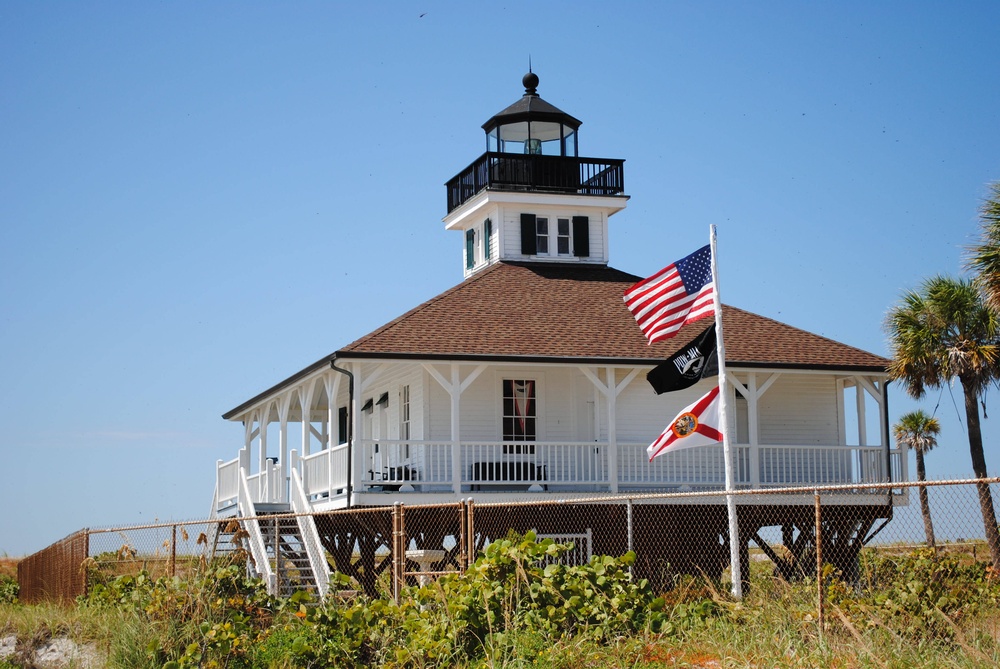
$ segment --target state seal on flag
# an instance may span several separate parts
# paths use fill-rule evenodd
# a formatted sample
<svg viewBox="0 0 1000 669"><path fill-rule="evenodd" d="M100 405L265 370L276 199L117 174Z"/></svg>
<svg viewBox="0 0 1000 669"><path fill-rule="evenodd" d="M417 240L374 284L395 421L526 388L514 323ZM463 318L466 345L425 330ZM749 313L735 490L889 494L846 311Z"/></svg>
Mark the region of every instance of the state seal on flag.
<svg viewBox="0 0 1000 669"><path fill-rule="evenodd" d="M680 415L671 426L672 432L679 438L683 438L695 432L698 426L698 420L695 414L688 412Z"/></svg>

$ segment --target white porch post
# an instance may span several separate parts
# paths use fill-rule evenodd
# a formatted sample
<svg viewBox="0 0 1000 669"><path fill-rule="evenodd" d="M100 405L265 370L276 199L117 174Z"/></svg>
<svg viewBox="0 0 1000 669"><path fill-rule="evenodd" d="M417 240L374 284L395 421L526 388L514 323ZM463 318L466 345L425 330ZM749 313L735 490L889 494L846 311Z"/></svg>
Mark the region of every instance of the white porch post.
<svg viewBox="0 0 1000 669"><path fill-rule="evenodd" d="M858 429L858 444L860 448L868 445L867 439L865 389L859 378L855 382L855 395Z"/></svg>
<svg viewBox="0 0 1000 669"><path fill-rule="evenodd" d="M461 407L460 396L480 375L486 369L486 365L479 365L462 381L458 363L451 363L451 379L447 379L433 366L429 364L421 365L428 373L450 395L451 417L451 448L452 482L453 491L457 494L461 493L462 470L461 451L460 411Z"/></svg>
<svg viewBox="0 0 1000 669"><path fill-rule="evenodd" d="M289 412L291 401L291 395L287 395L279 399L278 403L279 425L279 446L278 450L279 464L286 465L288 458L287 425Z"/></svg>
<svg viewBox="0 0 1000 669"><path fill-rule="evenodd" d="M757 373L751 372L748 378L747 410L748 416L748 439L750 446L750 482L752 488L759 488L761 483L760 478L760 456L758 404L757 389Z"/></svg>
<svg viewBox="0 0 1000 669"><path fill-rule="evenodd" d="M609 391L607 395L608 423L608 463L609 485L610 492L617 493L619 486L618 458L617 425L616 419L617 411L616 373L615 368L608 366L606 370L607 387Z"/></svg>
<svg viewBox="0 0 1000 669"><path fill-rule="evenodd" d="M878 478L884 481L891 480L891 459L888 455L890 446L887 433L887 419L886 404L884 395L885 383L884 379L880 384L877 378L858 376L855 381L859 389L859 434L860 446L870 446L867 434L867 418L864 412L865 398L865 393L871 396L877 407L879 419L879 434L875 442L883 448L887 459L879 462L877 470L881 474ZM902 459L903 469L901 473L905 472L905 459ZM860 431L864 424L864 432Z"/></svg>
<svg viewBox="0 0 1000 669"><path fill-rule="evenodd" d="M756 372L750 372L750 377L747 381L747 389L749 393L747 400L747 436L750 443L750 488L760 488L760 418L757 414L757 376Z"/></svg>
<svg viewBox="0 0 1000 669"><path fill-rule="evenodd" d="M879 391L877 397L879 413L880 426L879 433L879 441L886 454L886 464L887 470L884 478L887 482L893 480L891 448L891 439L888 434L887 393L886 380L874 381ZM899 459L899 470L896 477L900 480L907 480L907 458L904 457Z"/></svg>
<svg viewBox="0 0 1000 669"><path fill-rule="evenodd" d="M305 388L300 388L299 393L299 399L302 417L302 437L301 452L303 456L308 456L311 452L311 410L312 398L314 391L314 382L310 382Z"/></svg>
<svg viewBox="0 0 1000 669"><path fill-rule="evenodd" d="M286 492L289 487L288 479L292 465L287 435L288 431L288 420L292 399L295 393L289 393L279 399L278 405L279 417L279 460L277 469L277 480L272 483L269 480L269 493L271 501L287 501Z"/></svg>
<svg viewBox="0 0 1000 669"><path fill-rule="evenodd" d="M452 469L452 481L453 491L457 494L461 493L462 470L461 459L460 409L461 388L458 363L451 363L451 372L450 396L451 402L451 430L452 446L451 451Z"/></svg>
<svg viewBox="0 0 1000 669"><path fill-rule="evenodd" d="M748 439L750 447L750 483L753 488L759 488L761 484L760 463L759 405L760 399L769 389L781 374L776 373L770 375L760 384L758 374L754 372L748 373L748 381L746 387L733 375L727 372L726 377L728 383L747 400Z"/></svg>
<svg viewBox="0 0 1000 669"><path fill-rule="evenodd" d="M372 466L372 451L362 447L361 439L368 440L374 439L371 433L364 433L363 426L369 422L364 419L361 407L366 403L364 398L378 379L389 367L387 363L380 363L366 377L361 375L362 362L358 361L354 366L355 391L353 417L353 437L356 444L353 459L355 482L359 484L363 481L366 468ZM379 439L385 435L379 435ZM377 410L373 407L372 411Z"/></svg>
<svg viewBox="0 0 1000 669"><path fill-rule="evenodd" d="M846 446L848 442L846 431L846 408L844 402L844 393L846 386L846 380L841 378L836 380L836 403L838 419L839 446Z"/></svg>
<svg viewBox="0 0 1000 669"><path fill-rule="evenodd" d="M255 420L254 414L252 413L244 417L244 448L248 458L252 448L252 444L255 434L253 427ZM250 470L249 461L246 464L246 469L248 473Z"/></svg>
<svg viewBox="0 0 1000 669"><path fill-rule="evenodd" d="M602 383L596 371L586 367L579 367L580 370L605 397L607 402L608 422L608 468L609 488L610 492L618 492L619 484L618 459L618 448L616 424L617 406L617 397L631 382L638 374L641 368L633 368L619 384L616 378L616 367L609 366L605 368L606 381Z"/></svg>
<svg viewBox="0 0 1000 669"><path fill-rule="evenodd" d="M267 427L269 423L270 411L270 403L263 408L258 421L259 439L259 472L264 472L267 468Z"/></svg>
<svg viewBox="0 0 1000 669"><path fill-rule="evenodd" d="M349 488L355 492L363 479L364 466L363 457L364 452L361 446L363 421L361 417L363 402L363 379L361 370L362 364L358 362L351 365L354 378L355 393L352 399L353 405L350 412L351 430L352 439L348 447L353 449L352 464L353 472L349 472Z"/></svg>
<svg viewBox="0 0 1000 669"><path fill-rule="evenodd" d="M327 438L325 448L330 448L339 443L344 436L339 434L339 422L337 410L337 397L339 393L340 382L343 375L336 372L329 372L324 379L324 383L328 400L327 417L327 426L326 430Z"/></svg>

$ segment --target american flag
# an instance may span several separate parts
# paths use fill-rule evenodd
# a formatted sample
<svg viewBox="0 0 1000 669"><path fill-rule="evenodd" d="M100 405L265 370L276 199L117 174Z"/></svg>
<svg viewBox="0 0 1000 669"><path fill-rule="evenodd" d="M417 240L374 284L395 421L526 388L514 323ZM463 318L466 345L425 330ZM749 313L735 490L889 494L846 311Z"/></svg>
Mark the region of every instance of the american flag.
<svg viewBox="0 0 1000 669"><path fill-rule="evenodd" d="M706 245L695 252L669 265L652 276L637 283L625 291L624 300L629 310L634 316L650 344L673 337L682 326L714 313L714 283L712 278L710 245Z"/></svg>

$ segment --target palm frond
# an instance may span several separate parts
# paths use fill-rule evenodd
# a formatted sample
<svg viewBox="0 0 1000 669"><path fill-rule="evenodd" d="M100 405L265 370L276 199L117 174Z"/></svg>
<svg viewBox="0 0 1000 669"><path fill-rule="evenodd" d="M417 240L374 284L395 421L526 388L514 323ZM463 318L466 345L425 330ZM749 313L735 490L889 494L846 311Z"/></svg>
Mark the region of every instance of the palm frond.
<svg viewBox="0 0 1000 669"><path fill-rule="evenodd" d="M998 362L1000 358L998 320L995 312L986 305L978 289L972 282L938 275L926 280L919 291L907 291L887 315L884 326L888 335L892 358L888 371L891 378L900 382L908 394L915 398L921 398L927 388L935 388L957 377L961 379L964 388L982 391L998 376Z"/></svg>

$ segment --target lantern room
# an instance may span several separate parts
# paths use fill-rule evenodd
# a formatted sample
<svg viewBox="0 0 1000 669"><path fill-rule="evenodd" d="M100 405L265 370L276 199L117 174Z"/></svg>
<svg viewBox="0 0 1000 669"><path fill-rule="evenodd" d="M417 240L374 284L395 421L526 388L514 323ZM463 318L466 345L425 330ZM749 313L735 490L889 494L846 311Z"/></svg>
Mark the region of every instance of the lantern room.
<svg viewBox="0 0 1000 669"><path fill-rule="evenodd" d="M581 122L540 98L537 92L539 77L530 71L522 80L525 90L522 98L491 118L482 126L487 134L487 152L512 153L522 153L527 155L578 156L578 132Z"/></svg>

